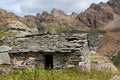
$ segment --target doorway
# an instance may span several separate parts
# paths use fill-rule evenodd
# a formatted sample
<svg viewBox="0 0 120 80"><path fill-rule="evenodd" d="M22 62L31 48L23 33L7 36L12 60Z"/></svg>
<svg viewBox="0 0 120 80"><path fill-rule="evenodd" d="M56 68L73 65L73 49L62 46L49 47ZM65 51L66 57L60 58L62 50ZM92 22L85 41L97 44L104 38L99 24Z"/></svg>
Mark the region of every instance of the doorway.
<svg viewBox="0 0 120 80"><path fill-rule="evenodd" d="M53 56L51 55L45 55L45 69L53 69Z"/></svg>

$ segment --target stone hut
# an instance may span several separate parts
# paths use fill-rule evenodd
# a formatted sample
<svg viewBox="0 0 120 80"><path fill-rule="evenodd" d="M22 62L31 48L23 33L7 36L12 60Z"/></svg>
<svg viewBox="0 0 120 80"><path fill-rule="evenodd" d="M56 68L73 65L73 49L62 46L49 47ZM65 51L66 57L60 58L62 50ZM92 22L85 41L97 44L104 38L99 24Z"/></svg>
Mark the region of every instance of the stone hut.
<svg viewBox="0 0 120 80"><path fill-rule="evenodd" d="M90 65L89 56L90 56L89 51L87 38L87 34L85 33L81 33L77 34L69 34L51 35L41 35L33 36L19 37L14 40L15 41L14 45L15 44L12 49L9 53L10 56L13 63L13 64L17 64L13 62L15 61L14 60L18 61L22 61L21 65L22 64L27 65L34 65L36 64L46 69L48 68L55 69L63 69L72 66L77 68L80 66L78 65L81 61L83 64L84 68L88 70L90 69Z"/></svg>

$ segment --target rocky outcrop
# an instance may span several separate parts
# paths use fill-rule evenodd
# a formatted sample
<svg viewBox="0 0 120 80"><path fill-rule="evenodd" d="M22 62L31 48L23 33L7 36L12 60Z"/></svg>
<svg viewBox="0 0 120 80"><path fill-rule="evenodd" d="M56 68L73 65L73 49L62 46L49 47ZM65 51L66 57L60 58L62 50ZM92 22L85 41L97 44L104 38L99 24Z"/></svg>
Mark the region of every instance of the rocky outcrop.
<svg viewBox="0 0 120 80"><path fill-rule="evenodd" d="M4 25L3 26L5 27L1 27L1 30L10 34L12 34L18 36L22 36L34 33L36 32L34 31L28 27L26 27L28 26L22 23L23 22L16 21L12 21L10 22L9 22Z"/></svg>
<svg viewBox="0 0 120 80"><path fill-rule="evenodd" d="M115 65L110 61L111 60L106 57L98 54L99 53L93 52L95 53L91 52L90 61L91 59L91 68L94 70L98 70L110 72L118 73L118 71L117 67L113 66Z"/></svg>
<svg viewBox="0 0 120 80"><path fill-rule="evenodd" d="M58 10L54 8L51 12L51 15L55 17L61 17L67 15L63 12L65 11L59 10Z"/></svg>
<svg viewBox="0 0 120 80"><path fill-rule="evenodd" d="M20 17L11 12L7 12L6 10L0 9L0 26L5 25L3 24L9 21L13 21L21 19L20 18Z"/></svg>
<svg viewBox="0 0 120 80"><path fill-rule="evenodd" d="M80 25L78 20L76 19L77 15L77 14L74 13L70 15L66 15L62 10L53 9L50 14L46 11L45 11L41 14L37 14L36 17L36 22L38 26L47 27L52 27L50 28L57 27L66 27L64 26L71 27L81 27L77 25L74 24L79 24Z"/></svg>
<svg viewBox="0 0 120 80"><path fill-rule="evenodd" d="M102 42L100 48L99 46L98 52L104 55L110 56L112 54L113 55L115 53L120 51L120 39L119 35L120 37L120 32L110 32L108 33L107 33L105 38Z"/></svg>
<svg viewBox="0 0 120 80"><path fill-rule="evenodd" d="M55 8L50 12L52 13L47 13L49 12L45 11L41 14L39 13L35 16L31 15L27 15L23 17L20 17L14 14L1 9L0 12L3 15L0 15L0 22L3 26L4 22L11 21L15 20L20 21L27 25L29 27L43 26L44 27L53 27L66 26L71 27L69 26L82 28L87 27L100 27L106 24L112 20L114 19L114 14L115 12L118 16L120 11L119 6L119 0L111 0L106 3L102 3L102 2L98 4L94 4L94 3L86 10L83 12L79 14L74 13L74 12L70 15L65 14L64 11L55 9Z"/></svg>
<svg viewBox="0 0 120 80"><path fill-rule="evenodd" d="M120 16L120 1L118 0L109 0L107 3L113 10L116 14Z"/></svg>
<svg viewBox="0 0 120 80"><path fill-rule="evenodd" d="M80 21L84 23L86 27L94 27L92 28L101 27L99 26L104 25L110 21L113 20L113 12L111 6L110 8L107 4L100 2L102 3L97 4L93 4L95 3L91 4L91 5L87 10L78 15L79 22Z"/></svg>
<svg viewBox="0 0 120 80"><path fill-rule="evenodd" d="M93 32L94 33L90 33L88 34L89 46L90 50L92 50L97 51L99 48L105 36L105 33L101 33Z"/></svg>
<svg viewBox="0 0 120 80"><path fill-rule="evenodd" d="M20 21L28 26L28 27L33 28L37 26L36 21L36 17L32 15L27 15L23 17Z"/></svg>
<svg viewBox="0 0 120 80"><path fill-rule="evenodd" d="M47 13L49 12L45 11L41 14L38 13L36 16L32 16L30 17L29 15L29 19L31 20L27 21L26 20L26 25L27 23L30 27L29 23L31 22L34 24L32 24L33 26L38 25L36 26L51 27L66 26L81 27L79 28L83 27L81 28L88 27L94 27L92 28L98 27L102 27L114 19L114 14L120 15L119 14L120 11L119 6L119 0L111 0L106 3L100 2L102 3L96 4L91 4L89 8L83 12L79 14L74 13L74 12L70 15L65 14L64 11L55 9L55 8L50 12L52 13ZM25 17L25 19L28 19L28 17ZM37 21L37 25L36 23ZM67 25L64 25L65 24Z"/></svg>

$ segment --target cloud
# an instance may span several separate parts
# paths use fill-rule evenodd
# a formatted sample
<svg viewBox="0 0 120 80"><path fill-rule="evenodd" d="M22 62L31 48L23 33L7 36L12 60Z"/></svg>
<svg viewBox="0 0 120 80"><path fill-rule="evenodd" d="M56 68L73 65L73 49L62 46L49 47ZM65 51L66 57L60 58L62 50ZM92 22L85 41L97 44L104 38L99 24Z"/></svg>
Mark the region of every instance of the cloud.
<svg viewBox="0 0 120 80"><path fill-rule="evenodd" d="M89 7L90 4L94 2L97 3L101 2L101 1L105 2L108 0L73 0L75 1L71 0L28 0L30 1L26 0L25 0L21 6L21 10L27 14L30 14L28 13L33 14L38 12L42 13L40 12L46 11L50 12L53 8L60 9L66 12L67 13L75 12L79 13Z"/></svg>
<svg viewBox="0 0 120 80"><path fill-rule="evenodd" d="M15 0L1 0L0 3L0 8L4 9L10 12L17 13L15 14L21 15L22 11L21 8L22 0L21 1Z"/></svg>
<svg viewBox="0 0 120 80"><path fill-rule="evenodd" d="M1 4L3 5L0 5L0 8L2 8L15 13L19 15L23 15L34 14L39 13L37 12L42 13L43 11L47 11L49 12L54 8L62 10L67 13L70 13L75 12L79 13L84 10L88 8L91 3L98 3L102 1L105 2L109 1L107 0L1 0L0 3Z"/></svg>

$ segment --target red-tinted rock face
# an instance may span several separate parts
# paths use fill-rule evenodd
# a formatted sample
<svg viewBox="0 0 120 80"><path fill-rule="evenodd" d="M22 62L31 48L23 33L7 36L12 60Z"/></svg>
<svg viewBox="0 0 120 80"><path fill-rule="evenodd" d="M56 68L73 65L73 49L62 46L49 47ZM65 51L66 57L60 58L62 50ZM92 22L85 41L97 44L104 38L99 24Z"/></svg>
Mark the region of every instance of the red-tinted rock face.
<svg viewBox="0 0 120 80"><path fill-rule="evenodd" d="M19 19L20 17L14 14L15 13L8 12L2 9L0 9L0 26L2 26L5 22L10 21L14 21Z"/></svg>
<svg viewBox="0 0 120 80"><path fill-rule="evenodd" d="M120 16L120 0L109 0L107 3L113 10L116 14Z"/></svg>
<svg viewBox="0 0 120 80"><path fill-rule="evenodd" d="M59 17L67 15L63 12L65 11L59 10L58 10L54 8L51 12L51 15L55 17Z"/></svg>
<svg viewBox="0 0 120 80"><path fill-rule="evenodd" d="M73 13L70 15L65 14L64 11L55 9L55 8L50 12L52 13L47 13L49 12L45 11L41 14L38 13L36 16L28 15L24 17L20 17L14 14L1 9L0 10L0 25L4 24L5 22L10 21L17 20L22 22L28 25L28 27L35 27L41 25L41 24L45 27L57 27L62 25L63 26L81 27L83 28L86 27L100 27L98 26L104 25L106 24L114 19L114 14L120 15L120 1L118 0L110 0L106 3L102 3L102 2L98 4L93 4L95 3L91 4L91 5L88 9L83 12L79 14Z"/></svg>
<svg viewBox="0 0 120 80"><path fill-rule="evenodd" d="M86 26L90 27L94 27L99 26L102 24L103 25L107 23L112 20L113 20L113 11L111 7L110 8L107 4L100 2L102 3L96 4L93 3L87 10L82 13L78 15L78 19L83 22Z"/></svg>

